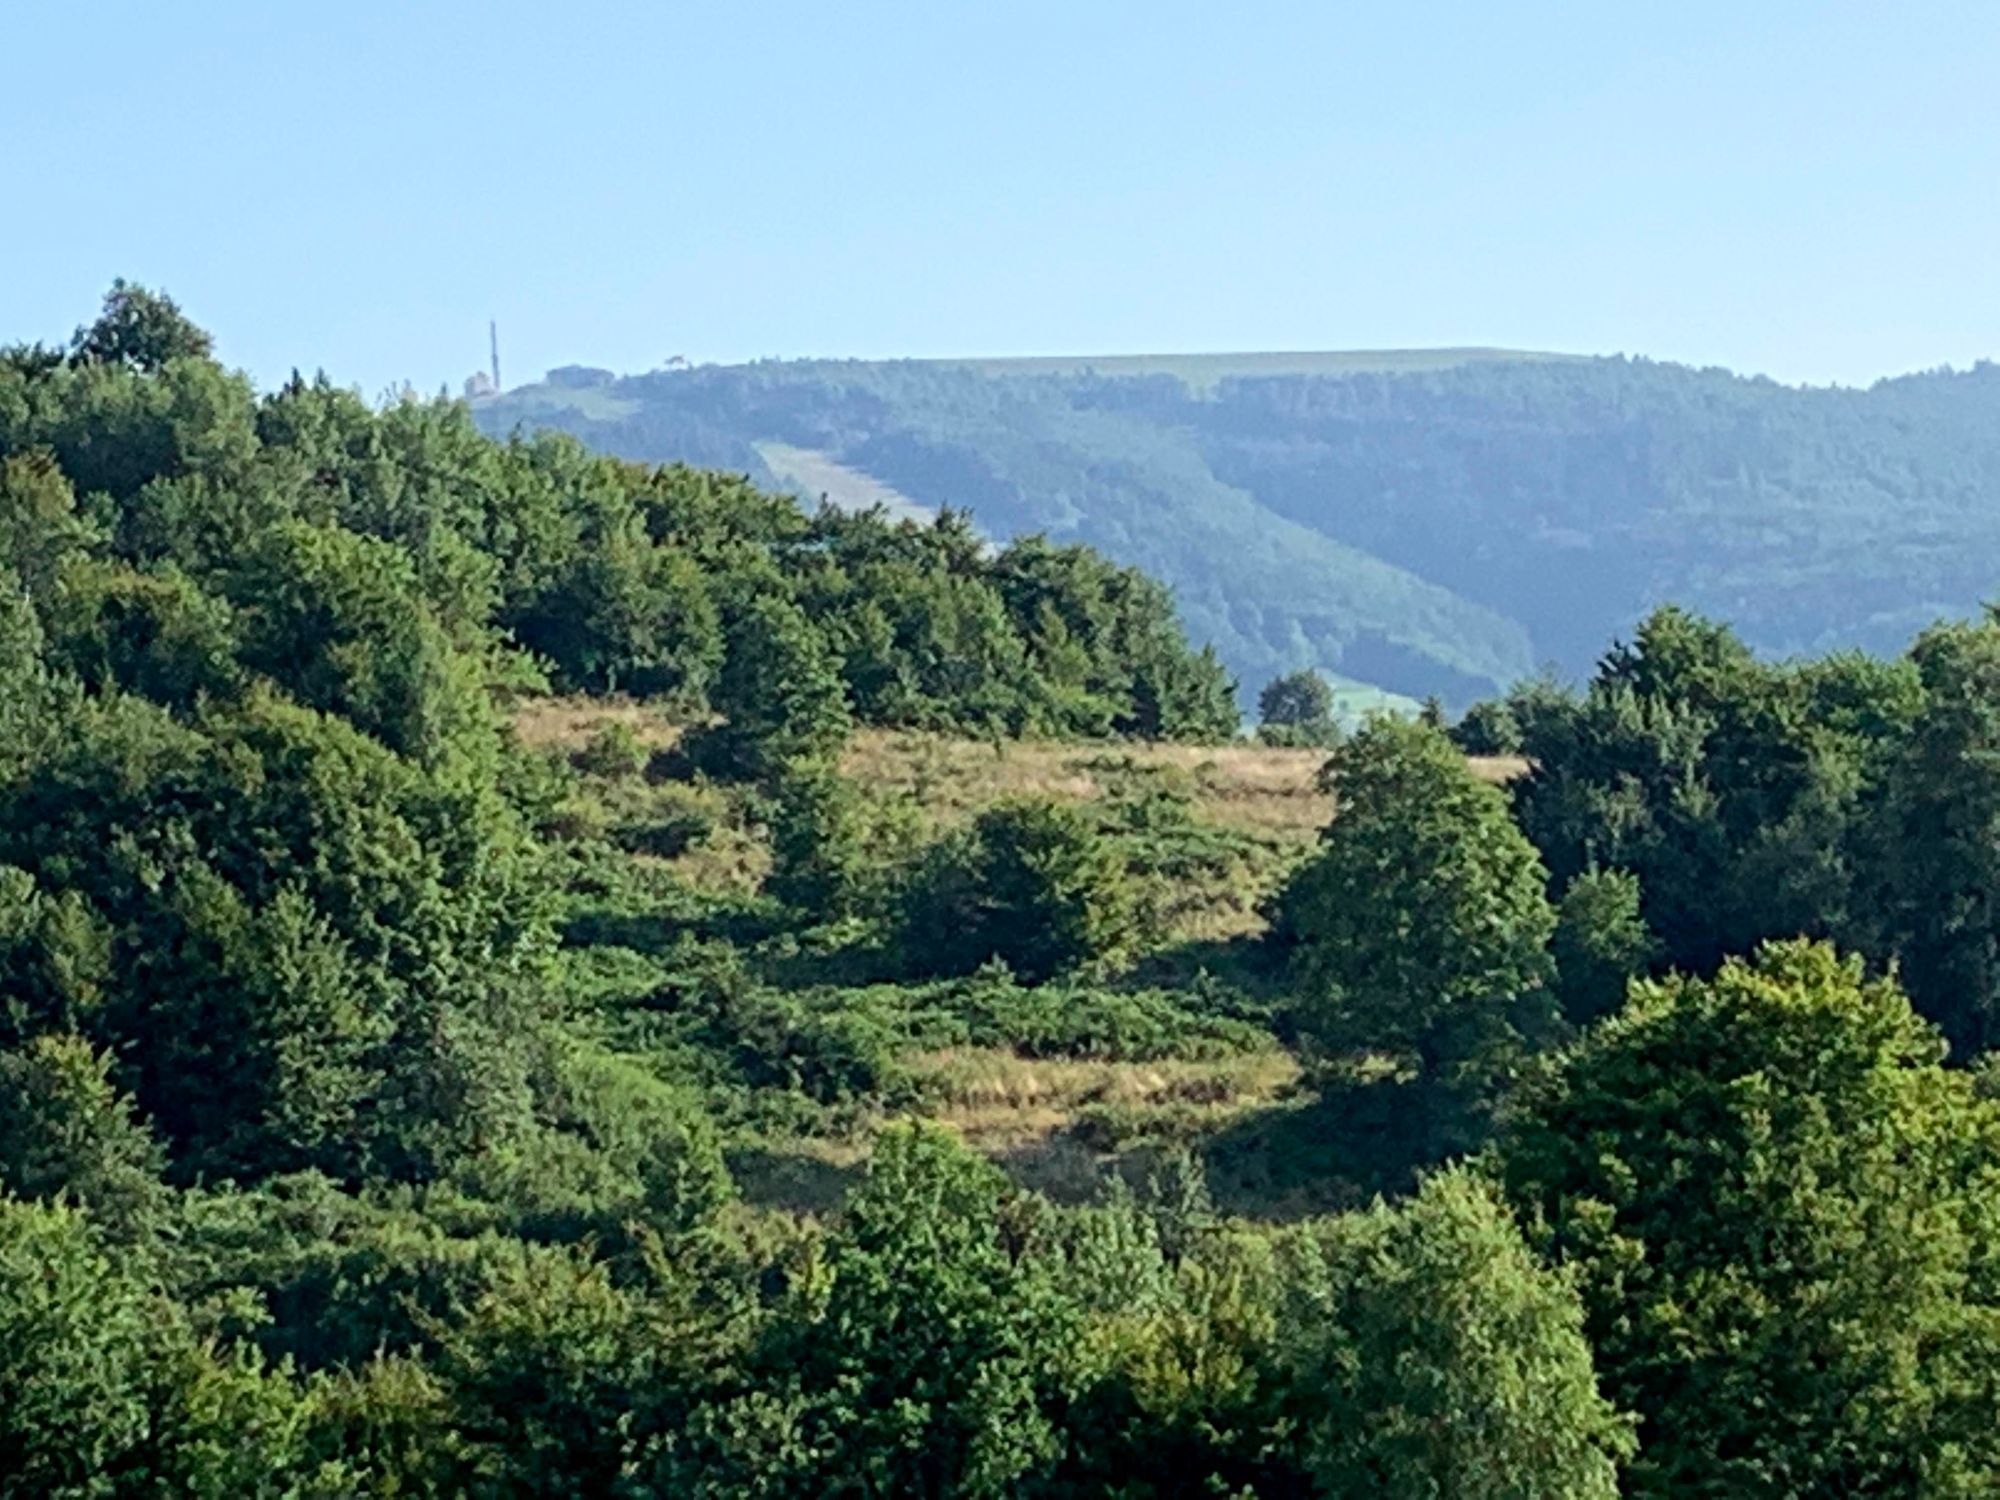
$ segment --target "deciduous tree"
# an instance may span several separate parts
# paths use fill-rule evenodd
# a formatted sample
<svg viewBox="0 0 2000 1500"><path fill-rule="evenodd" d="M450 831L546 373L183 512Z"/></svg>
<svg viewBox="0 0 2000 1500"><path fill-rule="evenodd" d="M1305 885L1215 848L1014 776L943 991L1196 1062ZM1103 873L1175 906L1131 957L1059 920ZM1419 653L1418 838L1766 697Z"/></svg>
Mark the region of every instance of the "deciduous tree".
<svg viewBox="0 0 2000 1500"><path fill-rule="evenodd" d="M1984 1493L2000 1480L2000 1433L1991 1421L2000 1348L2000 1111L1975 1097L1970 1079L1940 1067L1941 1042L1894 987L1823 945L1789 941L1725 964L1711 981L1679 976L1641 987L1624 1010L1593 1030L1521 1101L1497 1149L1502 1182L1551 1259L1577 1273L1606 1394L1642 1419L1642 1449L1631 1476L1638 1494Z"/></svg>
<svg viewBox="0 0 2000 1500"><path fill-rule="evenodd" d="M1337 807L1318 848L1281 892L1275 912L1275 938L1288 947L1301 1024L1329 1051L1388 1053L1427 1083L1476 1099L1508 1074L1552 1018L1548 943L1555 924L1540 860L1510 818L1504 794L1472 776L1460 753L1440 731L1421 724L1381 716L1336 750L1327 768Z"/></svg>

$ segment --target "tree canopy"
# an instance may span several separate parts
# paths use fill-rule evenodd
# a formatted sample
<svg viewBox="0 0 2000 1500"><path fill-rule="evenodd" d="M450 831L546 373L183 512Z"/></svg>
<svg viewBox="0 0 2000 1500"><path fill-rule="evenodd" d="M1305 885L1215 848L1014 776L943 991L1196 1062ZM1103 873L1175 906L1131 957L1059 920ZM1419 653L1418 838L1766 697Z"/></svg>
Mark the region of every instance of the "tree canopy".
<svg viewBox="0 0 2000 1500"><path fill-rule="evenodd" d="M1498 1145L1502 1181L1555 1260L1577 1270L1607 1395L1643 1419L1634 1485L1646 1494L1977 1493L1996 1473L1991 1375L1996 1348L1995 1193L2000 1113L1976 1096L1970 1078L1941 1068L1942 1045L1894 987L1826 946L1793 941L1726 962L1712 980L1677 977L1642 989L1627 1009L1590 1033L1526 1097Z"/></svg>
<svg viewBox="0 0 2000 1500"><path fill-rule="evenodd" d="M812 512L737 473L635 464L550 436L487 437L455 402L360 398L322 378L256 392L164 296L122 283L70 348L0 351L0 1496L131 1496L1230 1496L1989 1495L1999 1485L2000 1191L1993 912L2000 622L1942 623L1901 657L1765 658L1719 622L1661 607L1583 683L1527 679L1447 726L1442 702L1335 734L1327 681L1308 673L1272 685L1265 733L1328 755L1243 741L1217 655L1189 647L1166 586L1083 547L1029 535L995 546L987 515ZM1143 451L1055 484L1070 419L1110 441L1125 407L1180 399L1072 379L1069 418L1020 390L985 414L1060 513L1157 474ZM790 441L868 447L868 401L923 391L937 373L858 371L838 403L791 412ZM1442 649L1326 597L1313 618L1362 654ZM729 383L677 371L722 404L675 430L727 450Z"/></svg>
<svg viewBox="0 0 2000 1500"><path fill-rule="evenodd" d="M1331 1052L1388 1054L1424 1081L1473 1099L1503 1080L1551 1018L1549 942L1556 921L1545 892L1547 876L1533 848L1510 820L1504 794L1476 779L1444 734L1422 723L1380 717L1335 750L1325 772L1337 805L1317 850L1278 896L1273 926L1301 995L1302 1023Z"/></svg>

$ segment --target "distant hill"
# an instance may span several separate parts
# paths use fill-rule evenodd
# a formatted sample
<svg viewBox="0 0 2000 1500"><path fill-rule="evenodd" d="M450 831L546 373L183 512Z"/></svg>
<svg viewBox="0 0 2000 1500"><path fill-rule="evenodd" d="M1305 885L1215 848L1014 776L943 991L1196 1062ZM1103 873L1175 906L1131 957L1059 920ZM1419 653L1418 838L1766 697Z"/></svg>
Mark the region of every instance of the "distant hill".
<svg viewBox="0 0 2000 1500"><path fill-rule="evenodd" d="M1973 609L2000 585L2000 368L1886 380L1867 390L1812 389L1641 360L1457 348L1449 350L891 361L803 361L696 367L578 385L574 373L479 404L488 431L554 426L624 457L717 464L837 502L920 512L959 505L996 539L1032 530L1086 542L1170 581L1192 634L1213 642L1249 693L1275 672L1307 664L1399 694L1463 702L1546 662L1574 672L1649 606L1668 598L1729 617L1758 647L1784 653L1852 644L1892 649L1929 618Z"/></svg>
<svg viewBox="0 0 2000 1500"><path fill-rule="evenodd" d="M1577 360L1582 356L1476 347L1443 349L1073 356L1023 356L909 361L914 364L956 367L1003 377L1045 375L1122 377L1168 375L1199 391L1209 391L1225 379L1243 377L1336 375L1364 373L1407 373L1452 368L1474 363Z"/></svg>

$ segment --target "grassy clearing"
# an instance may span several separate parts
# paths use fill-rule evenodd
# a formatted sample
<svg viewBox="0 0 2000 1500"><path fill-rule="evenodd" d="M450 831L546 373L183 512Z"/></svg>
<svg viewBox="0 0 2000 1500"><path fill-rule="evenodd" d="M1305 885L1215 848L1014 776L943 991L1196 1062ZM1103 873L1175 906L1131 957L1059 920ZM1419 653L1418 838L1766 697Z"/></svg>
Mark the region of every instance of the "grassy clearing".
<svg viewBox="0 0 2000 1500"><path fill-rule="evenodd" d="M503 428L515 422L526 422L530 427L538 421L553 420L568 412L595 421L612 421L631 415L641 408L642 402L631 397L617 394L608 386L569 387L539 382L507 390L503 395L480 402L482 410L494 414L504 414Z"/></svg>
<svg viewBox="0 0 2000 1500"><path fill-rule="evenodd" d="M1063 1201L1085 1201L1100 1193L1112 1174L1140 1175L1160 1148L1177 1143L1201 1150L1211 1141L1237 1135L1254 1138L1253 1124L1271 1111L1288 1118L1301 1073L1292 1055L1274 1046L1268 1050L1217 1060L1132 1063L1063 1059L1025 1059L1003 1049L959 1048L917 1054L909 1060L926 1102L923 1112L999 1164L1017 1181ZM744 1198L753 1207L815 1213L830 1209L866 1163L873 1127L842 1137L804 1137L762 1140L731 1152L730 1163ZM1224 1180L1217 1189L1228 1202L1255 1206L1256 1185ZM1269 1176L1269 1164L1240 1148L1236 1155L1253 1175Z"/></svg>
<svg viewBox="0 0 2000 1500"><path fill-rule="evenodd" d="M865 786L913 796L948 822L959 820L1008 797L1041 796L1070 801L1096 801L1135 773L1165 773L1193 797L1197 813L1222 826L1304 843L1317 833L1331 812L1331 800L1314 784L1323 752L1240 745L1223 746L1112 744L1098 746L1029 741L990 743L895 731L869 730L854 735L842 767Z"/></svg>
<svg viewBox="0 0 2000 1500"><path fill-rule="evenodd" d="M1028 1059L999 1049L961 1048L917 1055L911 1065L938 1118L988 1154L999 1154L1081 1125L1106 1145L1115 1143L1102 1125L1113 1120L1130 1122L1129 1136L1143 1133L1139 1122L1154 1118L1200 1131L1281 1096L1297 1082L1300 1070L1291 1055L1274 1046L1271 1050L1212 1060L1165 1060L1137 1063L1074 1059Z"/></svg>
<svg viewBox="0 0 2000 1500"><path fill-rule="evenodd" d="M911 731L864 729L852 735L841 768L869 791L913 796L945 822L958 821L1011 796L1045 796L1078 802L1098 799L1131 772L1165 772L1182 781L1202 815L1224 827L1307 842L1331 816L1332 799L1316 786L1324 752L1241 743L1217 746L1123 743L1096 745L1035 741L982 741ZM526 700L515 713L515 730L525 744L573 753L611 723L624 726L648 749L668 749L679 740L683 726L641 703L550 697ZM1524 772L1527 763L1515 757L1473 757L1468 764L1480 778L1502 784Z"/></svg>
<svg viewBox="0 0 2000 1500"><path fill-rule="evenodd" d="M919 732L866 729L851 736L841 768L879 809L898 808L929 834L963 823L997 802L1021 796L1100 804L1160 790L1184 799L1196 822L1240 839L1238 855L1193 879L1155 884L1152 897L1169 943L1204 943L1240 937L1260 929L1259 901L1312 845L1333 812L1333 800L1317 785L1324 752L1240 743L1221 745L984 741ZM662 862L675 876L704 891L744 895L754 890L768 865L768 851L733 789L646 776L591 777L564 808L576 832L606 835L639 859ZM646 756L670 751L683 733L679 721L640 703L548 697L524 701L515 714L516 732L528 746L576 757L608 730L622 731ZM1517 758L1476 758L1469 764L1484 779L1503 783L1526 768Z"/></svg>
<svg viewBox="0 0 2000 1500"><path fill-rule="evenodd" d="M1299 1062L1273 1038L1257 1043L1253 1020L1249 1051L1189 1050L1142 1062L1128 1049L1105 1056L1028 1056L997 1044L895 1052L909 1089L806 1124L771 1118L733 1139L729 1156L748 1213L818 1214L832 1208L865 1165L884 1110L910 1107L946 1125L1024 1184L1069 1202L1096 1196L1113 1173L1142 1183L1163 1150L1187 1148L1204 1160L1218 1207L1254 1218L1284 1218L1363 1202L1371 1188L1360 1167L1396 1129L1375 1091L1357 1091L1334 1111L1301 1082ZM913 839L930 837L1007 798L1036 797L1099 805L1128 850L1160 943L1129 974L1109 977L1107 996L1147 986L1203 1009L1211 984L1234 996L1265 996L1271 983L1252 937L1263 925L1257 903L1312 846L1334 807L1317 783L1324 752L1240 743L1219 746L989 742L912 732L864 730L850 737L842 768L868 802ZM736 911L759 890L769 851L742 789L661 774L682 726L643 704L543 698L521 704L514 723L523 743L599 768L579 779L561 813L585 842L613 848L632 882L612 903L625 926L657 924L661 943L687 918L674 889ZM877 984L877 979L768 948L745 949L751 970L783 991L801 962L821 985ZM838 1016L856 1018L895 1001L893 986L824 992ZM1525 769L1517 759L1473 760L1480 777L1502 783ZM612 728L628 748L622 757L592 754ZM649 970L635 993L659 981Z"/></svg>
<svg viewBox="0 0 2000 1500"><path fill-rule="evenodd" d="M540 696L523 699L513 710L512 725L519 740L530 747L572 753L582 749L594 735L616 724L626 729L648 750L668 749L679 742L685 726L645 704L629 700L579 697Z"/></svg>
<svg viewBox="0 0 2000 1500"><path fill-rule="evenodd" d="M1005 1169L1016 1181L1062 1201L1085 1201L1097 1195L1113 1173L1141 1178L1162 1147L1187 1146L1198 1151L1272 1109L1281 1109L1300 1081L1299 1065L1289 1053L1276 1048L1223 1060L1134 1063L1024 1059L1003 1051L959 1049L914 1058L914 1069L930 1088L933 1116ZM1226 1182L1217 1185L1225 1197L1253 1206L1256 1194Z"/></svg>
<svg viewBox="0 0 2000 1500"><path fill-rule="evenodd" d="M1025 796L1089 803L1113 796L1148 778L1188 795L1197 819L1259 840L1287 862L1310 847L1333 814L1334 800L1317 783L1325 752L1254 745L1117 744L1096 746L1030 741L989 743L906 732L870 730L853 735L842 768L866 789L915 799L940 823L963 822L997 801ZM1478 778L1501 785L1524 773L1528 763L1517 757L1472 757L1467 763Z"/></svg>
<svg viewBox="0 0 2000 1500"><path fill-rule="evenodd" d="M937 512L861 470L842 463L826 452L769 441L752 445L776 479L807 496L823 500L840 510L862 512L880 505L892 518L928 523Z"/></svg>

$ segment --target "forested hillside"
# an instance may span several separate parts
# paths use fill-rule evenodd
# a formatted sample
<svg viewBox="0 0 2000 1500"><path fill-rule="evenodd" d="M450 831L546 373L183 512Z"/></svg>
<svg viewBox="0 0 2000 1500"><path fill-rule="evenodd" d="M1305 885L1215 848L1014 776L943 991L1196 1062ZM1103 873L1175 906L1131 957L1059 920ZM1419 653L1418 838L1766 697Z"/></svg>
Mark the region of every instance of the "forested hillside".
<svg viewBox="0 0 2000 1500"><path fill-rule="evenodd" d="M1574 685L1536 678L1445 723L1438 708L1343 729L1311 677L1264 685L1262 742L1241 738L1223 670L1181 636L1163 586L1075 545L985 545L957 512L923 523L812 514L731 474L595 456L569 437L485 438L452 402L366 403L323 380L254 391L168 299L120 283L68 346L0 349L0 1496L1465 1497L1992 1495L2000 1468L2000 622L1932 625L1905 654L1771 659L1698 614L1656 609Z"/></svg>
<svg viewBox="0 0 2000 1500"><path fill-rule="evenodd" d="M1656 603L1674 601L1731 618L1753 646L1782 654L1850 646L1896 651L1931 617L1975 608L2000 581L2000 368L1887 380L1868 390L1797 389L1712 371L1623 359L1559 359L1492 351L1043 361L779 363L677 370L619 380L587 370L481 405L486 431L553 425L624 457L722 464L772 480L761 453L771 443L821 454L924 505L964 505L992 537L1034 532L1086 542L1169 583L1191 630L1247 685L1303 665L1458 706L1547 662L1573 673Z"/></svg>

